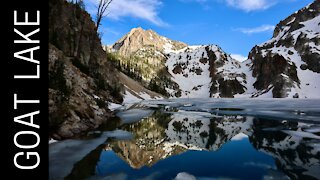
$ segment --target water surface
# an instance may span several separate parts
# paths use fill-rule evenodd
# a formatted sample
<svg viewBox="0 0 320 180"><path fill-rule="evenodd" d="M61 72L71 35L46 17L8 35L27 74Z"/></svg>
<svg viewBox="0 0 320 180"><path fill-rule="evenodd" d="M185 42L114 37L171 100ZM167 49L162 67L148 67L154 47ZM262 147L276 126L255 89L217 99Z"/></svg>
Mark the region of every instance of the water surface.
<svg viewBox="0 0 320 180"><path fill-rule="evenodd" d="M178 100L145 101L125 109L119 110L118 115L120 119L118 127L113 131L102 132L98 137L84 140L68 140L51 144L49 149L50 167L49 165L50 179L157 179L161 180L168 179L320 179L320 100L266 100L252 99L248 100L222 99L176 99Z"/></svg>

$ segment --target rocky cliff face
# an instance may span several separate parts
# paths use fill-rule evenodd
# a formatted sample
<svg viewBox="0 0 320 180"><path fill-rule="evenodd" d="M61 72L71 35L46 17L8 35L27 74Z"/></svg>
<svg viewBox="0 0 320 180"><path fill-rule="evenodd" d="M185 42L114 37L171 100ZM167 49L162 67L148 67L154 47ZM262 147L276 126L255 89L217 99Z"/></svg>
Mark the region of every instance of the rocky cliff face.
<svg viewBox="0 0 320 180"><path fill-rule="evenodd" d="M320 2L317 0L308 6L298 11L279 23L275 29L272 39L260 45L254 47L249 54L249 58L252 62L251 72L253 77L256 79L253 85L257 91L253 93L253 97L259 96L268 92L269 96L277 98L289 97L290 98L297 98L320 97L318 91L320 83L320 28Z"/></svg>
<svg viewBox="0 0 320 180"><path fill-rule="evenodd" d="M51 135L56 139L67 138L73 137L91 129L96 128L101 124L109 119L113 116L106 102L122 102L121 87L118 81L116 70L107 60L105 53L102 48L94 23L91 19L90 15L80 8L79 5L69 3L63 0L50 0L49 3L49 82L49 118Z"/></svg>

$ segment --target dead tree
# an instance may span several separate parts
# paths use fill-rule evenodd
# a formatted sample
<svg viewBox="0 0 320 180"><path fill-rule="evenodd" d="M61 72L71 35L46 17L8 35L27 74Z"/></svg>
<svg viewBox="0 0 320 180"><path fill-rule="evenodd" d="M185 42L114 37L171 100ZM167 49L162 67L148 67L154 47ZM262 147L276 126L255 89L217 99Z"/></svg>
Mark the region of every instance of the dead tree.
<svg viewBox="0 0 320 180"><path fill-rule="evenodd" d="M97 11L96 22L96 28L97 32L100 25L101 21L103 18L103 17L107 15L106 12L107 9L113 0L100 0L99 3Z"/></svg>

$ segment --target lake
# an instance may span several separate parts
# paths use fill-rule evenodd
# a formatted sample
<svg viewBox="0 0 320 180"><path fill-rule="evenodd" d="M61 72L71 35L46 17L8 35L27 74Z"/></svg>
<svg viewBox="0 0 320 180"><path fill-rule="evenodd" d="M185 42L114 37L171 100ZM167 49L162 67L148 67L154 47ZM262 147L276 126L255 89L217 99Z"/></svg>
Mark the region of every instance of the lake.
<svg viewBox="0 0 320 180"><path fill-rule="evenodd" d="M151 179L168 180L180 180L198 179L202 180L231 179L252 179L257 180L262 179L266 180L277 179L320 179L320 99L310 99L306 100L300 99L170 99L164 100L143 101L139 103L127 105L117 110L118 118L114 120L112 130L107 124L98 131L90 132L87 137L81 139L60 141L49 145L49 171L50 179L78 179L147 180Z"/></svg>

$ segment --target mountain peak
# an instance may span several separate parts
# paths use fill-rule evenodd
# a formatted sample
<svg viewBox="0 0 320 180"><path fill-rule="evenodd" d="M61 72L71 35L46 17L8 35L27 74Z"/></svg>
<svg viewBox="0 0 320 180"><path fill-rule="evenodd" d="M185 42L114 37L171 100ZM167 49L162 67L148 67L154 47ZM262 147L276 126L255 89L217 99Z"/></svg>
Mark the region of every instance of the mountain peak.
<svg viewBox="0 0 320 180"><path fill-rule="evenodd" d="M140 27L132 28L130 31L131 33L136 32L145 32L146 30L139 26Z"/></svg>
<svg viewBox="0 0 320 180"><path fill-rule="evenodd" d="M143 48L151 48L155 49L160 52L165 53L172 51L181 49L187 46L187 44L177 41L171 40L166 37L160 35L151 29L146 30L141 27L136 27L138 28L134 28L128 33L120 39L113 45L113 49L115 49L120 54L124 56L129 56L136 53L139 50Z"/></svg>

